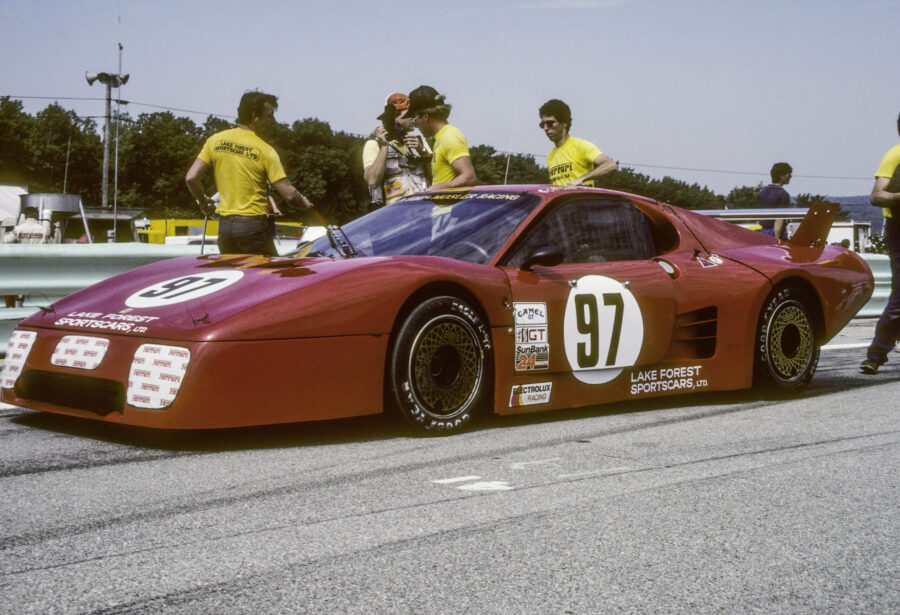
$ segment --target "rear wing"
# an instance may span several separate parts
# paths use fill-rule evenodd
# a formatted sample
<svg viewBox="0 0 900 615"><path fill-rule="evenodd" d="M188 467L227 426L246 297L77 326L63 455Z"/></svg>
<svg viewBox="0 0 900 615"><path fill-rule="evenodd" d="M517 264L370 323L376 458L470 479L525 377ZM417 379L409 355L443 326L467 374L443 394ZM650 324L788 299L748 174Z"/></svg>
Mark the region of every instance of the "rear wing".
<svg viewBox="0 0 900 615"><path fill-rule="evenodd" d="M791 245L803 247L817 247L825 245L831 227L839 209L839 203L817 203L811 205L804 218L797 230L786 242Z"/></svg>

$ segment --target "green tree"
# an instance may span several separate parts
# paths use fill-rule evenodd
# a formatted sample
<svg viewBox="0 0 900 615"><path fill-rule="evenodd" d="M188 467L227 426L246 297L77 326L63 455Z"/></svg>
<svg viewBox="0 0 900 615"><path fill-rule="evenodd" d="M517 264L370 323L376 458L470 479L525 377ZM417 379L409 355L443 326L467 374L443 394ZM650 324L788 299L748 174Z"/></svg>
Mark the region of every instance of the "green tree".
<svg viewBox="0 0 900 615"><path fill-rule="evenodd" d="M27 185L31 177L30 168L33 156L27 141L34 119L24 111L23 102L5 97L0 97L0 183Z"/></svg>
<svg viewBox="0 0 900 615"><path fill-rule="evenodd" d="M146 114L141 114L127 132L120 146L120 185L123 189L120 201L123 205L143 207L149 210L152 215L160 215L168 208L192 210L193 203L184 181L185 174L200 150L200 129L187 117L175 117L170 111Z"/></svg>
<svg viewBox="0 0 900 615"><path fill-rule="evenodd" d="M725 200L725 204L730 208L738 209L755 208L759 208L759 197L764 185L760 183L755 186L746 186L736 187L730 191Z"/></svg>
<svg viewBox="0 0 900 615"><path fill-rule="evenodd" d="M547 171L536 164L532 155L499 153L492 147L488 145L478 145L470 148L470 156L475 170L478 183L482 185L525 184L538 184L547 182Z"/></svg>

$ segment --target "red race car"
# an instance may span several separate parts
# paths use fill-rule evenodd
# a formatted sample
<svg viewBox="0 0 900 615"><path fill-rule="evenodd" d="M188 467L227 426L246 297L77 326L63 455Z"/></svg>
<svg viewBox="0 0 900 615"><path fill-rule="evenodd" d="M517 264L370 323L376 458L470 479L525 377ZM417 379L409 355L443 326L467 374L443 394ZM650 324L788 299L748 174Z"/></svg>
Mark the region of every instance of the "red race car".
<svg viewBox="0 0 900 615"><path fill-rule="evenodd" d="M870 297L874 280L865 262L855 253L823 242L838 206L816 204L788 242L636 195L595 189L541 186L503 186L413 195L338 228L289 256L207 255L162 261L119 275L55 302L21 323L12 337L0 381L3 402L38 410L141 426L184 429L217 428L304 421L372 414L395 407L418 431L456 433L485 411L506 414L574 407L670 394L747 388L759 384L784 393L802 390L815 374L820 346L834 336Z"/></svg>

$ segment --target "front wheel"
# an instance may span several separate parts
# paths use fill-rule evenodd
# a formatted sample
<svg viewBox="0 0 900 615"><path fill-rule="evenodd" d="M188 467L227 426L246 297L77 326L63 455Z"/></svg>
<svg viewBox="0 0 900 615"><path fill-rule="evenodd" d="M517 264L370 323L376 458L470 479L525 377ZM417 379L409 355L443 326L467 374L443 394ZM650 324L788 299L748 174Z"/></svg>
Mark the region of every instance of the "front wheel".
<svg viewBox="0 0 900 615"><path fill-rule="evenodd" d="M414 309L405 320L397 336L390 359L389 372L394 399L400 412L410 425L420 431L450 433L462 431L491 399L493 373L492 348L489 330L478 313L464 301L456 297L442 296L428 299Z"/></svg>
<svg viewBox="0 0 900 615"><path fill-rule="evenodd" d="M756 375L758 382L770 390L786 393L798 392L810 383L817 367L820 351L808 301L805 295L796 289L785 286L769 297L760 316L757 339L756 358Z"/></svg>

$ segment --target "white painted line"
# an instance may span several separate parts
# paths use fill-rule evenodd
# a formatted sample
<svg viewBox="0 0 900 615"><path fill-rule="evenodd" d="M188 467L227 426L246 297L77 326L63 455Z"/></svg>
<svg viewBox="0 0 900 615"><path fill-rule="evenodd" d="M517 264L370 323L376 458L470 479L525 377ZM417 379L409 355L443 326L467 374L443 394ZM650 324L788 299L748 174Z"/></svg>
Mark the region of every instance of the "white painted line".
<svg viewBox="0 0 900 615"><path fill-rule="evenodd" d="M608 468L603 470L587 471L575 473L570 473L558 475L558 479L563 479L582 478L592 476L599 476L633 470L631 467L618 467Z"/></svg>
<svg viewBox="0 0 900 615"><path fill-rule="evenodd" d="M431 482L438 484L451 484L453 483L471 481L480 479L480 476L463 476L459 477L435 480Z"/></svg>
<svg viewBox="0 0 900 615"><path fill-rule="evenodd" d="M856 343L854 344L831 344L822 346L821 350L832 350L855 349L866 348L870 345L867 343Z"/></svg>
<svg viewBox="0 0 900 615"><path fill-rule="evenodd" d="M552 459L537 460L533 461L517 462L510 464L510 468L514 470L524 469L526 467L532 465L550 465L556 462L561 460L561 458L550 458Z"/></svg>
<svg viewBox="0 0 900 615"><path fill-rule="evenodd" d="M512 490L513 488L510 484L504 481L484 481L460 486L456 488L461 490L476 491L499 491Z"/></svg>

